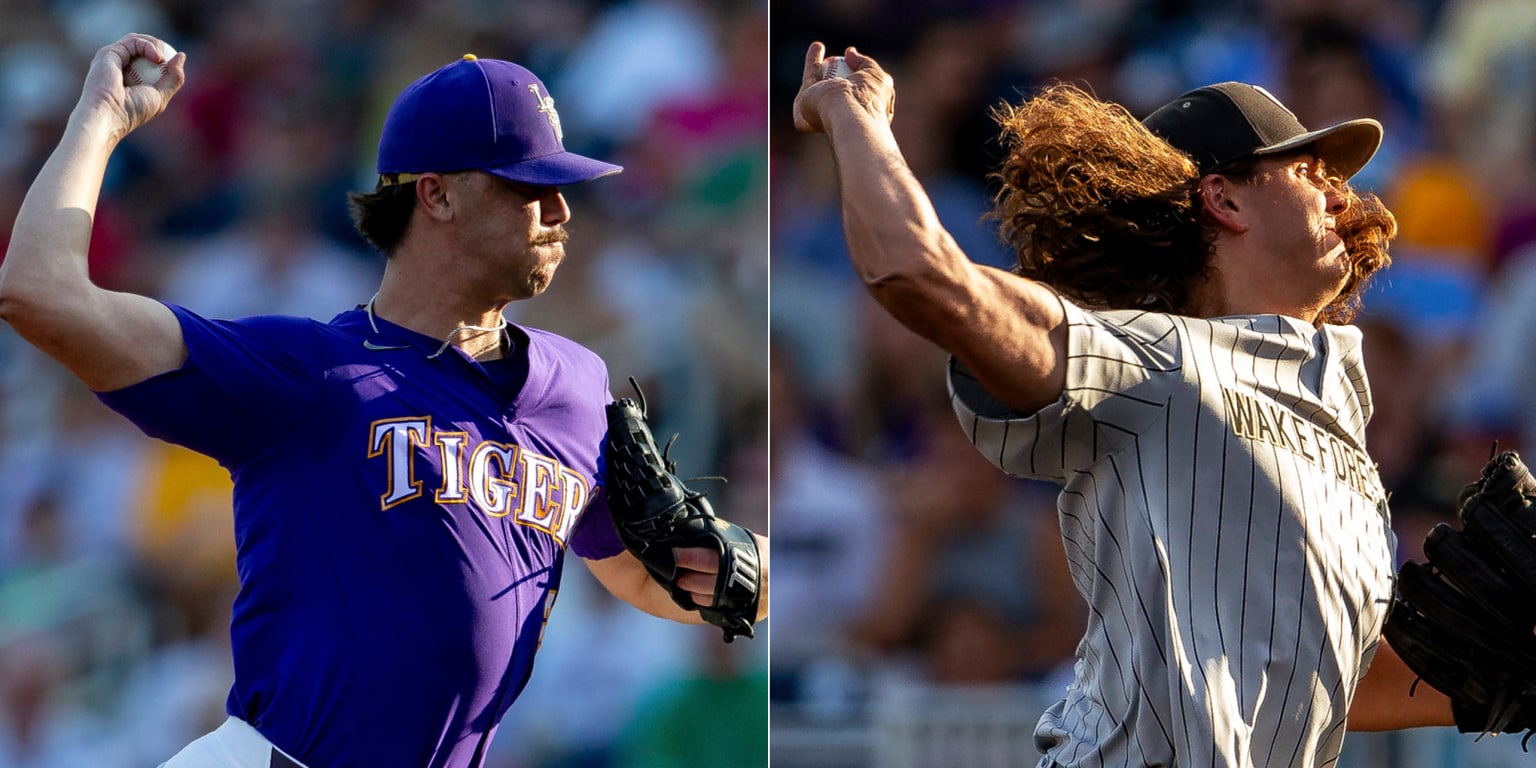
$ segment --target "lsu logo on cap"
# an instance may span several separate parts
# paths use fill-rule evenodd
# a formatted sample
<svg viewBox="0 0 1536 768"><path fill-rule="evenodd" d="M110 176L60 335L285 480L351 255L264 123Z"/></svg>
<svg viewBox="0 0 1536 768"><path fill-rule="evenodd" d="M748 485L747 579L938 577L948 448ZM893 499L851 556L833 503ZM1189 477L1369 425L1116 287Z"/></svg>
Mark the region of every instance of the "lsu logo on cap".
<svg viewBox="0 0 1536 768"><path fill-rule="evenodd" d="M558 113L555 109L552 96L540 96L537 84L531 84L527 87L533 94L539 106L538 112L545 114L558 139L563 141L563 133Z"/></svg>

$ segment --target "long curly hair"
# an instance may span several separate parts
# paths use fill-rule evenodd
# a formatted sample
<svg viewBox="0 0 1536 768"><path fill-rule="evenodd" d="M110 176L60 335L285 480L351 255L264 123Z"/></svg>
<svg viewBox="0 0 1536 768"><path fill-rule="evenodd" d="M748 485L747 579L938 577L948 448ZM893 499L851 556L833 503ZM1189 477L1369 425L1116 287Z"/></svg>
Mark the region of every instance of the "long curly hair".
<svg viewBox="0 0 1536 768"><path fill-rule="evenodd" d="M1018 254L1016 273L1049 285L1082 306L1103 309L1142 309L1179 314L1189 312L1192 287L1209 277L1217 227L1204 213L1198 188L1200 173L1192 159L1149 131L1123 107L1098 100L1070 84L1052 84L1024 103L994 108L1007 158L993 178L1001 183L991 216L999 221L1001 237ZM1350 205L1338 218L1337 228L1354 262L1353 275L1319 319L1336 323L1348 322L1359 309L1359 297L1372 275L1390 262L1386 247L1396 230L1391 214L1372 194L1358 194L1336 178ZM1252 173L1228 168L1228 173L1240 181Z"/></svg>
<svg viewBox="0 0 1536 768"><path fill-rule="evenodd" d="M1319 319L1327 323L1344 324L1351 322L1361 310L1361 295L1376 273L1390 265L1389 244L1398 232L1395 217L1378 197L1370 193L1359 193L1340 180L1334 180L1344 193L1347 205L1345 211L1337 216L1335 231L1341 237L1351 262L1351 273L1337 297L1322 310Z"/></svg>

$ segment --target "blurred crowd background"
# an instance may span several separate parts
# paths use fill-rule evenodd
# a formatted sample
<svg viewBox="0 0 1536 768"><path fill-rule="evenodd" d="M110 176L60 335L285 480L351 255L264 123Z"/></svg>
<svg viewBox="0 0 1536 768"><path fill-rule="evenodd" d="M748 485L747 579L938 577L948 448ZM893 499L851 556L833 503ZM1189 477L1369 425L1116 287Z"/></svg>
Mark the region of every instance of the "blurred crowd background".
<svg viewBox="0 0 1536 768"><path fill-rule="evenodd" d="M449 0L0 0L0 253L26 188L61 134L94 51L131 30L155 34L187 54L188 82L166 113L120 145L111 163L90 246L91 273L101 286L157 296L217 318L282 312L325 319L369 300L383 263L351 229L344 193L371 190L377 134L391 99L410 81L466 54L516 60L541 75L557 102L570 149L625 165L623 175L566 190L573 213L566 262L545 297L510 308L509 319L574 337L603 354L619 397L633 374L645 388L658 434L683 433L672 453L686 474L730 477L709 491L718 511L761 531L767 514L767 7L761 0ZM236 579L228 475L210 461L141 436L59 368L0 326L0 768L138 768L154 766L221 721L232 674L227 633ZM718 631L651 619L609 597L572 558L530 687L504 722L487 764L499 768L766 764L767 639L722 645ZM703 734L691 725L703 712L715 727Z"/></svg>
<svg viewBox="0 0 1536 768"><path fill-rule="evenodd" d="M823 138L795 135L789 113L808 43L823 40L834 54L851 45L878 59L896 80L895 134L948 229L973 260L1005 267L1013 263L986 217L996 187L988 178L1001 159L989 107L1023 99L1048 80L1073 82L1142 116L1189 88L1229 79L1258 83L1282 98L1309 127L1367 115L1386 125L1386 144L1355 183L1382 196L1402 225L1392 265L1365 297L1366 360L1378 407L1367 438L1391 497L1402 557L1413 557L1427 528L1448 516L1456 492L1488 458L1490 444L1536 452L1536 3L1526 0L1032 0L772 0L771 60L772 502L775 624L772 660L772 753L775 766L992 766L1033 764L1030 733L1042 707L1059 698L1085 618L1067 577L1050 488L1004 478L972 450L956 425L945 395L942 352L888 320L865 294L848 265L839 217L835 173ZM1346 739L1342 766L1472 766L1515 763L1519 738L1473 740L1449 728Z"/></svg>

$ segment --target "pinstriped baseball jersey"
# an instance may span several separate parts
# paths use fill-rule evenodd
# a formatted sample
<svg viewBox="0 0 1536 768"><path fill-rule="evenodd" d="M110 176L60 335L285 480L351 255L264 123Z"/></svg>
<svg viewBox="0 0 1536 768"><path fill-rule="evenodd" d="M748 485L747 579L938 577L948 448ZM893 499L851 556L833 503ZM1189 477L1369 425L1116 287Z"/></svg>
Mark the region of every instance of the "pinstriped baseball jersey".
<svg viewBox="0 0 1536 768"><path fill-rule="evenodd" d="M1017 414L990 397L961 365L952 363L949 382L954 409L977 448L1006 473L1061 482L1059 521L1074 583L1091 608L1088 625L1076 655L1075 681L1036 725L1036 743L1048 760L1064 766L1331 766L1337 759L1355 686L1375 651L1390 594L1394 544L1378 473L1365 452L1365 429L1372 407L1355 328L1311 324L1275 315L1199 319L1135 311L1086 311L1063 300L1069 332L1066 384L1060 400L1032 415Z"/></svg>

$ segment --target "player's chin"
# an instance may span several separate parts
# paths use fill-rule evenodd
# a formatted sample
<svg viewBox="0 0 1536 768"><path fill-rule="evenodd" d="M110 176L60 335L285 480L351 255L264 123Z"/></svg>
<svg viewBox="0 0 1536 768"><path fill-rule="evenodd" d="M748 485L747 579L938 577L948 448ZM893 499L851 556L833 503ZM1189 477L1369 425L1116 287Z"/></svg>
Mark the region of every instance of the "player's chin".
<svg viewBox="0 0 1536 768"><path fill-rule="evenodd" d="M527 297L531 298L540 295L546 291L552 283L558 264L550 264L545 267L537 269L530 274L526 285Z"/></svg>
<svg viewBox="0 0 1536 768"><path fill-rule="evenodd" d="M545 291L553 281L556 272L565 257L562 244L555 243L546 245L537 246L537 251L542 258L530 271L527 277L526 286L529 297L537 296Z"/></svg>
<svg viewBox="0 0 1536 768"><path fill-rule="evenodd" d="M1351 257L1340 238L1332 232L1328 232L1321 245L1320 251L1323 255L1320 261L1328 266L1344 269L1351 269Z"/></svg>
<svg viewBox="0 0 1536 768"><path fill-rule="evenodd" d="M523 298L534 298L544 293L548 288L552 281L552 276L540 276L536 275L530 277L526 284Z"/></svg>

